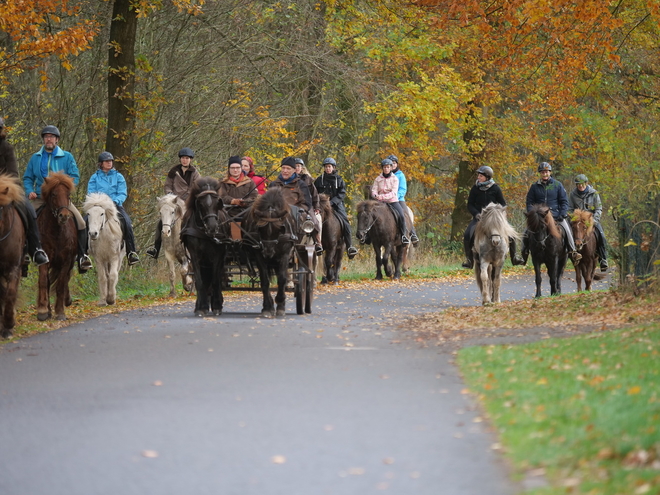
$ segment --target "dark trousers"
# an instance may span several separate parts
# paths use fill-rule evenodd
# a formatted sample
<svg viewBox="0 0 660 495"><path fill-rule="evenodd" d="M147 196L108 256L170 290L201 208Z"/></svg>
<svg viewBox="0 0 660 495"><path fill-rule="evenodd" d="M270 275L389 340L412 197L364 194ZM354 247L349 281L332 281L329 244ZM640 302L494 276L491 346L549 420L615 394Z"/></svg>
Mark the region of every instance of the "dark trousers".
<svg viewBox="0 0 660 495"><path fill-rule="evenodd" d="M398 201L396 202L386 203L397 212L399 216L398 219L398 226L402 236L407 236L408 232L407 224L405 215L401 205Z"/></svg>
<svg viewBox="0 0 660 495"><path fill-rule="evenodd" d="M403 211L405 212L407 206L405 202L406 201L399 201L399 203L401 206ZM411 234L413 233L417 236L414 225L409 225L409 230ZM406 224L407 222L407 217L406 219Z"/></svg>
<svg viewBox="0 0 660 495"><path fill-rule="evenodd" d="M598 255L601 260L607 260L607 245L604 232L601 224L599 223L595 223L595 227L597 243L597 249Z"/></svg>
<svg viewBox="0 0 660 495"><path fill-rule="evenodd" d="M27 201L19 201L13 204L25 227L27 244L27 251L29 255L33 257L36 250L41 248L40 236L36 220L36 213L32 204L32 203L26 200Z"/></svg>
<svg viewBox="0 0 660 495"><path fill-rule="evenodd" d="M162 226L163 228L162 220L158 220L157 228L154 243L154 247L156 251L156 257L157 257L161 247L162 243Z"/></svg>
<svg viewBox="0 0 660 495"><path fill-rule="evenodd" d="M347 248L352 246L352 235L351 228L345 208L342 202L338 204L332 204L333 208L336 213L339 220L342 225L342 229L345 242Z"/></svg>
<svg viewBox="0 0 660 495"><path fill-rule="evenodd" d="M136 252L135 239L131 220L123 206L116 205L117 210L123 234L123 238L126 246L126 253Z"/></svg>

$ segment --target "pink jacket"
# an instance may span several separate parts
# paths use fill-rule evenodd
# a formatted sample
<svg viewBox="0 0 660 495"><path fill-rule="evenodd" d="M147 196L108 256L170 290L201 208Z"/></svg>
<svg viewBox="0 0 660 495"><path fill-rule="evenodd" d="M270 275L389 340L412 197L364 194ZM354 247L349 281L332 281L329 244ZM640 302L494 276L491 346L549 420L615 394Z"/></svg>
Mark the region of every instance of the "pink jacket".
<svg viewBox="0 0 660 495"><path fill-rule="evenodd" d="M392 172L389 178L385 178L381 173L375 180L372 187L372 197L379 201L388 203L398 202L398 189L399 181L395 174Z"/></svg>

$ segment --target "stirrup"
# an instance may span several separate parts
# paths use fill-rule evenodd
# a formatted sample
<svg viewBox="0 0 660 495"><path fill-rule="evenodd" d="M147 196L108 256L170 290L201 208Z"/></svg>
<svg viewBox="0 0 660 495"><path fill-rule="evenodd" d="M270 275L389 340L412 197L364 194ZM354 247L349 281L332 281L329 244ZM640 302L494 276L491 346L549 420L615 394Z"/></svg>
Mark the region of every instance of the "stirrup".
<svg viewBox="0 0 660 495"><path fill-rule="evenodd" d="M33 260L37 266L39 266L45 264L49 262L49 259L47 255L43 249L37 249L34 254L33 256Z"/></svg>
<svg viewBox="0 0 660 495"><path fill-rule="evenodd" d="M406 235L402 235L402 244L406 245L410 244L410 240Z"/></svg>
<svg viewBox="0 0 660 495"><path fill-rule="evenodd" d="M350 246L347 250L347 254L349 259L353 259L358 253L359 252L358 249L353 246Z"/></svg>
<svg viewBox="0 0 660 495"><path fill-rule="evenodd" d="M146 254L154 259L157 259L159 254L155 247L153 246L148 248L147 247Z"/></svg>
<svg viewBox="0 0 660 495"><path fill-rule="evenodd" d="M473 260L467 260L463 262L462 265L463 268L467 268L469 269L473 268Z"/></svg>
<svg viewBox="0 0 660 495"><path fill-rule="evenodd" d="M85 273L93 267L91 260L88 255L85 254L80 257L78 261L78 271L81 275Z"/></svg>
<svg viewBox="0 0 660 495"><path fill-rule="evenodd" d="M138 255L134 252L131 252L127 255L129 267L140 262Z"/></svg>

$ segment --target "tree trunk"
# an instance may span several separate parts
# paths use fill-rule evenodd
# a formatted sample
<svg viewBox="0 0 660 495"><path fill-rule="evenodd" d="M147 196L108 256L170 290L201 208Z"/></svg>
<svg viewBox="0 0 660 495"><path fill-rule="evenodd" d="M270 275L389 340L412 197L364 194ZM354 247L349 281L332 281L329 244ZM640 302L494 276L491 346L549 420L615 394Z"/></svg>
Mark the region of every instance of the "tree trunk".
<svg viewBox="0 0 660 495"><path fill-rule="evenodd" d="M135 79L135 60L134 51L138 21L135 9L131 9L131 0L114 0L110 33L108 59L109 70L108 75L108 119L106 139L106 150L113 154L115 161L115 167L125 178L130 192L132 181L132 173L129 167L132 147L132 140L135 123L134 93ZM130 209L131 197L130 193L124 207Z"/></svg>
<svg viewBox="0 0 660 495"><path fill-rule="evenodd" d="M464 232L471 219L471 215L467 209L467 201L469 193L475 179L475 175L474 171L480 152L476 155L470 154L459 162L454 208L451 216L452 220L451 241L462 241ZM462 136L468 150L470 143L475 137L472 130L466 130ZM468 120L473 120L471 116Z"/></svg>

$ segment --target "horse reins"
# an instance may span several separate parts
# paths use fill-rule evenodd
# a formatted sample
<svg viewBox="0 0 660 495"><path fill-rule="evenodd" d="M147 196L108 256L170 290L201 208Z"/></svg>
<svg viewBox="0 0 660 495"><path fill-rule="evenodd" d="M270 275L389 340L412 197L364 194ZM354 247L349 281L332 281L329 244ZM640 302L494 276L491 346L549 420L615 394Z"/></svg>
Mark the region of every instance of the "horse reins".
<svg viewBox="0 0 660 495"><path fill-rule="evenodd" d="M14 223L14 217L12 216L11 220L11 224L7 233L1 238L0 237L0 242L1 242L8 238L12 231ZM0 216L4 211L4 206L3 206L1 207L0 208Z"/></svg>

